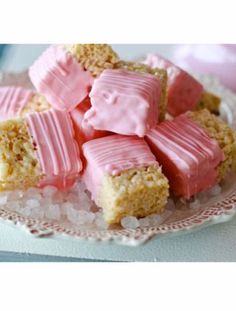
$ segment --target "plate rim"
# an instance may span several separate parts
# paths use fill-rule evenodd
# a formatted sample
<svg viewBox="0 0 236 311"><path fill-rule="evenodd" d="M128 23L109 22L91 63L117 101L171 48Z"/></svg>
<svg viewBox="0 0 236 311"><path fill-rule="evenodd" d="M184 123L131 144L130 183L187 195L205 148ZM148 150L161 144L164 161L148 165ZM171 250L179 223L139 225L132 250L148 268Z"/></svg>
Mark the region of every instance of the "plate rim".
<svg viewBox="0 0 236 311"><path fill-rule="evenodd" d="M157 226L133 229L119 229L115 230L111 229L97 230L93 230L64 228L58 223L26 217L15 212L0 208L0 220L22 228L35 237L40 237L59 236L76 238L91 241L115 242L122 245L136 246L144 243L154 238L159 238L170 235L195 231L197 229L220 223L229 221L236 213L236 191L232 190L224 199L215 202L183 220L179 220Z"/></svg>
<svg viewBox="0 0 236 311"><path fill-rule="evenodd" d="M116 242L114 243L130 246L137 246L155 238L159 238L188 233L216 224L229 221L236 213L236 189L232 189L225 197L218 201L211 203L206 207L196 211L196 213L181 220L174 221L170 224L166 223L162 225L150 227L133 229L106 229L102 230L78 228L74 229L64 227L59 223L36 219L21 215L15 212L1 208L0 209L0 221L19 227L25 230L33 236L41 238L46 237L75 238L89 241L104 242ZM208 75L199 75L199 79L205 86L205 88L214 91L219 91L224 100L223 94L229 94L231 102L229 104L236 101L236 95L231 91L218 82L216 78ZM4 85L1 80L4 80L4 75L11 75L16 81L18 77L27 83L27 71L25 71L20 73L0 72L0 85ZM212 83L212 87L207 88L209 81ZM236 114L236 109L232 112Z"/></svg>

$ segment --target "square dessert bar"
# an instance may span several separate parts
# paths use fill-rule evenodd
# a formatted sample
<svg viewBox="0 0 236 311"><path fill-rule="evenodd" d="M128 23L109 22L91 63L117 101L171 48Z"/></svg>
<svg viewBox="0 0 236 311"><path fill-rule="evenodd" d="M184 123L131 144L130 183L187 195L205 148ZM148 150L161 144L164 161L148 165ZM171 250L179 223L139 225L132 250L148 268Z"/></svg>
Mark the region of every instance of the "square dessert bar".
<svg viewBox="0 0 236 311"><path fill-rule="evenodd" d="M157 104L159 105L159 120L162 121L165 119L167 100L167 72L165 69L153 68L150 67L144 64L139 63L135 62L121 61L116 64L116 68L124 69L132 71L134 71L142 73L147 73L152 74L157 77L161 84L161 96L160 100Z"/></svg>
<svg viewBox="0 0 236 311"><path fill-rule="evenodd" d="M210 111L214 113L218 113L220 104L220 98L209 92L205 92L203 86L193 77L185 71L180 68L174 64L162 57L158 55L153 54L149 54L144 62L147 65L153 68L159 68L166 69L168 74L168 81L167 110L171 115L176 116L185 112L189 110L193 110L201 108L206 108Z"/></svg>
<svg viewBox="0 0 236 311"><path fill-rule="evenodd" d="M13 118L23 116L30 112L34 111L38 112L48 110L50 106L44 97L32 90L19 87L15 87L11 86L9 87L0 87L0 121L2 121Z"/></svg>
<svg viewBox="0 0 236 311"><path fill-rule="evenodd" d="M87 97L91 88L93 81L93 77L89 71L85 71L82 65L78 63L77 59L70 54L66 49L61 46L50 46L34 63L29 70L29 75L32 82L38 92L44 95L48 102L56 109L66 111L71 111Z"/></svg>
<svg viewBox="0 0 236 311"><path fill-rule="evenodd" d="M169 193L168 188L169 188L167 179L162 173L160 168L144 139L133 136L122 136L117 134L89 141L83 145L83 151L86 161L85 168L82 175L82 179L85 183L92 196L98 206L102 207L105 221L110 224L119 223L122 218L126 216L130 216L143 217L153 213L160 213L165 207Z"/></svg>
<svg viewBox="0 0 236 311"><path fill-rule="evenodd" d="M206 109L198 111L192 112L187 112L187 116L205 130L208 136L217 141L221 149L224 154L224 160L218 167L218 171L219 181L225 178L227 174L231 172L236 170L236 133L228 124L218 117L212 114Z"/></svg>
<svg viewBox="0 0 236 311"><path fill-rule="evenodd" d="M74 139L74 134L71 120L67 113L50 109L49 111L39 113L35 112L28 115L24 118L18 118L6 121L0 122L0 191L19 189L23 189L32 186L38 186L53 185L60 189L65 189L73 184L82 168L78 146Z"/></svg>
<svg viewBox="0 0 236 311"><path fill-rule="evenodd" d="M105 44L74 44L70 45L65 45L66 49L71 53L84 68L84 69L89 71L95 77L101 74L104 69L113 69L119 61L119 57L118 56L109 45Z"/></svg>
<svg viewBox="0 0 236 311"><path fill-rule="evenodd" d="M89 96L91 100L92 107L86 112L83 122L91 125L94 129L110 131L118 134L129 135L135 135L142 137L146 134L148 130L156 125L159 119L159 105L161 98L161 82L153 74L147 74L121 69L108 69L103 71L99 77L95 80Z"/></svg>
<svg viewBox="0 0 236 311"><path fill-rule="evenodd" d="M170 189L174 194L188 199L199 192L209 189L223 179L236 163L236 138L235 133L230 127L207 110L203 110L198 112L191 112L181 115L170 121L165 121L149 132L146 139L152 151L155 155L170 183Z"/></svg>

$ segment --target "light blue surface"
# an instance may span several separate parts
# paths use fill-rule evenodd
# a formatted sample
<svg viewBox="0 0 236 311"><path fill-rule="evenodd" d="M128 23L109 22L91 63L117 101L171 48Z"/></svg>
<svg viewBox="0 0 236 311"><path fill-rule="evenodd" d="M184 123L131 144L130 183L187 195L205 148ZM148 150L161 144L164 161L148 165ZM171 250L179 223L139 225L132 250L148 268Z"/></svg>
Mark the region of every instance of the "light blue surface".
<svg viewBox="0 0 236 311"><path fill-rule="evenodd" d="M0 44L0 69L2 69L2 65L4 62L5 55L7 51L8 47L8 45L4 44Z"/></svg>
<svg viewBox="0 0 236 311"><path fill-rule="evenodd" d="M35 238L31 236L24 231L9 225L0 223L0 250L6 252L15 252L25 254L43 255L60 257L65 258L69 261L75 258L80 260L123 261L131 262L136 261L178 262L204 262L208 261L219 262L225 261L230 262L236 262L236 218L226 223L216 225L194 232L178 236L166 237L156 239L138 247L123 246L112 243L94 242L90 242L76 239L60 238L62 237ZM19 258L17 254L11 258ZM31 256L31 260L39 258Z"/></svg>
<svg viewBox="0 0 236 311"><path fill-rule="evenodd" d="M70 258L66 257L50 256L41 255L27 254L8 252L0 252L0 262L104 262L104 261L84 259L82 258Z"/></svg>
<svg viewBox="0 0 236 311"><path fill-rule="evenodd" d="M35 45L29 44L22 45L17 44L17 45L9 45L7 56L6 54L4 58L4 62L2 65L2 70L19 72L28 68L33 62L42 52L44 50L49 46L47 45L39 45L33 44ZM167 57L172 57L172 50L175 45L154 45L156 44L143 45L142 44L128 45L116 44L111 46L116 50L120 57L128 60L135 59L146 54L150 52L157 52L166 56Z"/></svg>

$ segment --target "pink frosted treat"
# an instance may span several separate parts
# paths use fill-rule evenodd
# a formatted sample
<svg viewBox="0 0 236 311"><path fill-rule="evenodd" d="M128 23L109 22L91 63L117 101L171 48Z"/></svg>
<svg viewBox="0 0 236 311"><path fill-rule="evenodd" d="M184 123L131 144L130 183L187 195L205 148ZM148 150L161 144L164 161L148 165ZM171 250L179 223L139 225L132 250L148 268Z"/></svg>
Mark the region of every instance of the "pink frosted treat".
<svg viewBox="0 0 236 311"><path fill-rule="evenodd" d="M171 115L176 116L189 110L193 110L197 105L203 94L204 90L202 85L197 81L189 74L169 61L158 55L149 54L143 63L153 68L159 68L167 70L168 77L167 110Z"/></svg>
<svg viewBox="0 0 236 311"><path fill-rule="evenodd" d="M80 159L79 149L74 137L74 132L72 122L68 113L52 109L42 113L32 113L26 117L26 122L28 126L28 130L36 149L37 158L42 172L43 178L39 184L40 186L53 185L60 189L65 189L71 186L78 177L79 173L82 169L82 163Z"/></svg>
<svg viewBox="0 0 236 311"><path fill-rule="evenodd" d="M82 163L80 157L79 148L74 138L74 133L71 119L68 113L52 109L47 111L38 113L34 112L28 115L24 118L16 118L7 120L0 123L0 191L39 186L52 185L60 189L65 189L71 186L79 176L79 173L82 169Z"/></svg>
<svg viewBox="0 0 236 311"><path fill-rule="evenodd" d="M91 126L87 123L83 123L84 116L87 110L88 111L91 107L91 103L89 98L87 97L84 101L73 110L70 112L71 118L73 122L75 132L75 136L78 143L80 145L90 140L106 136L110 134L109 132L96 130Z"/></svg>
<svg viewBox="0 0 236 311"><path fill-rule="evenodd" d="M86 113L84 117L84 123L90 124L94 129L110 131L115 133L127 135L136 135L142 138L147 132L147 131L158 123L158 119L159 113L158 104L160 100L161 92L161 83L159 79L153 75L123 70L114 70L108 69L103 71L99 77L95 80L89 96L90 96L92 106Z"/></svg>
<svg viewBox="0 0 236 311"><path fill-rule="evenodd" d="M21 87L15 87L9 86L11 87L5 86L7 87L0 87L0 121L6 120L12 118L20 116L22 111L25 107L30 99L35 95L35 92L31 90L25 89Z"/></svg>
<svg viewBox="0 0 236 311"><path fill-rule="evenodd" d="M150 214L162 211L166 203L168 195L168 181L162 173L160 168L144 139L133 136L122 136L117 134L89 141L83 145L83 151L86 163L82 178L91 194L97 205L103 208L105 220L109 223L118 223L123 216L131 215L139 217L143 217Z"/></svg>
<svg viewBox="0 0 236 311"><path fill-rule="evenodd" d="M170 183L170 188L174 194L188 199L199 192L207 190L219 182L219 175L218 166L224 159L224 154L219 145L218 140L210 138L206 130L202 127L188 115L184 114L171 121L165 121L150 131L146 137L146 139L152 151L155 155Z"/></svg>
<svg viewBox="0 0 236 311"><path fill-rule="evenodd" d="M93 77L89 71L85 71L81 65L77 61L75 57L74 57L61 46L50 46L29 69L29 75L31 80L38 92L42 93L51 105L55 108L61 110L70 111L83 101L90 91L93 81Z"/></svg>

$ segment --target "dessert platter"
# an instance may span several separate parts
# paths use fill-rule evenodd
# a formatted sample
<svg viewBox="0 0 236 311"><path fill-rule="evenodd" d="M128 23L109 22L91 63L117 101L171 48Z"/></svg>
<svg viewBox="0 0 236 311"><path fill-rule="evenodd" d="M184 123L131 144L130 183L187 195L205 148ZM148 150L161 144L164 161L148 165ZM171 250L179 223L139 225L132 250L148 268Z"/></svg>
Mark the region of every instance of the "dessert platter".
<svg viewBox="0 0 236 311"><path fill-rule="evenodd" d="M230 220L236 212L236 95L220 84L213 76L193 76L159 55L151 54L138 62L128 62L121 59L107 44L77 44L64 46L50 46L33 64L27 72L19 74L2 73L0 80L0 220L27 230L34 237L56 236L99 241L112 241L129 245L138 245L153 238L189 232L213 224Z"/></svg>

